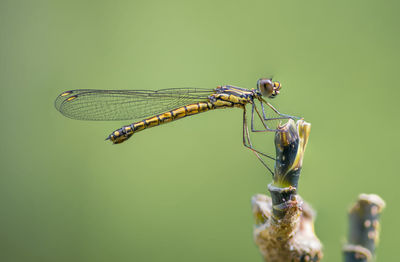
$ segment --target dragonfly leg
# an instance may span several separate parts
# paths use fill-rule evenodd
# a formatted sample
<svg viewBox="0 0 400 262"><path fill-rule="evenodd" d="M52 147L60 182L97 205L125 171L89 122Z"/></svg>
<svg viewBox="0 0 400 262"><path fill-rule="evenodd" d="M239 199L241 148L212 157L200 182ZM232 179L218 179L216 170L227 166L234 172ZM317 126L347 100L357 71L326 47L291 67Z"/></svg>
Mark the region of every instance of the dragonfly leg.
<svg viewBox="0 0 400 262"><path fill-rule="evenodd" d="M263 116L264 120L268 120L283 119L294 119L292 120L299 119L303 119L300 117L298 117L285 114L280 113L275 107L264 99L262 98L260 98L261 108L262 108ZM264 106L263 102L264 103L269 107L277 114L281 116L281 118L267 118L265 112Z"/></svg>
<svg viewBox="0 0 400 262"><path fill-rule="evenodd" d="M249 131L246 118L246 110L244 107L243 118L243 145L252 151L260 161L268 170L272 175L274 175L273 171L270 168L260 156L261 155L262 155L273 160L275 160L274 158L255 149L254 149L250 138Z"/></svg>
<svg viewBox="0 0 400 262"><path fill-rule="evenodd" d="M269 155L255 149L254 148L251 141L250 136L249 128L248 127L246 117L246 111L245 109L243 116L243 142L244 146L255 152L264 156L272 160L275 160L275 158L274 158Z"/></svg>
<svg viewBox="0 0 400 262"><path fill-rule="evenodd" d="M264 119L259 112L254 102L252 104L251 124L251 131L254 132L279 132L279 130L277 129L273 129L269 128L266 122L267 121L272 119ZM256 130L254 127L254 113L256 112L263 125L265 129L261 130ZM282 119L286 119L288 118L284 117ZM282 118L278 118L279 119L281 119Z"/></svg>

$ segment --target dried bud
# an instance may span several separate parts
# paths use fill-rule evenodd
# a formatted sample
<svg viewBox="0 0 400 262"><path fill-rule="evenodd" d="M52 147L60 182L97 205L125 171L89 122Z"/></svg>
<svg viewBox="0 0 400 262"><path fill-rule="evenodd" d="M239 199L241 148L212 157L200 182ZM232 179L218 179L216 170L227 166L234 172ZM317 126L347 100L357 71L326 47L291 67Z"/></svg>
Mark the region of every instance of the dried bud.
<svg viewBox="0 0 400 262"><path fill-rule="evenodd" d="M279 132L276 132L275 138L276 154L276 160L274 176L274 185L280 187L287 187L291 186L297 188L298 181L303 160L304 153L308 140L311 124L299 119L296 124L291 118L286 124L278 127Z"/></svg>

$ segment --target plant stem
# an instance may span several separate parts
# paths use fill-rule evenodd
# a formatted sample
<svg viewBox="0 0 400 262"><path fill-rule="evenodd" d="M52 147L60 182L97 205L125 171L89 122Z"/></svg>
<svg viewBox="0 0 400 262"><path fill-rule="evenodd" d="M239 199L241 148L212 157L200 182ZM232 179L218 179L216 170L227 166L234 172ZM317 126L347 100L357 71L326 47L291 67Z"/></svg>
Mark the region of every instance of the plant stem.
<svg viewBox="0 0 400 262"><path fill-rule="evenodd" d="M252 198L253 213L256 223L254 231L254 237L256 242L265 261L273 262L304 261L319 261L322 257L322 246L314 231L314 221L315 213L308 204L303 202L302 198L297 193L297 186L300 174L305 149L308 139L310 128L310 124L300 120L295 124L293 120L290 120L275 134L276 160L274 178L274 182L268 186L271 196L261 195L257 195Z"/></svg>
<svg viewBox="0 0 400 262"><path fill-rule="evenodd" d="M379 239L379 230L380 226L379 221L379 217L386 203L377 195L373 194L360 194L357 201L349 211L349 228L348 243L343 247L344 259L345 262L361 262L370 261L374 258L375 248Z"/></svg>

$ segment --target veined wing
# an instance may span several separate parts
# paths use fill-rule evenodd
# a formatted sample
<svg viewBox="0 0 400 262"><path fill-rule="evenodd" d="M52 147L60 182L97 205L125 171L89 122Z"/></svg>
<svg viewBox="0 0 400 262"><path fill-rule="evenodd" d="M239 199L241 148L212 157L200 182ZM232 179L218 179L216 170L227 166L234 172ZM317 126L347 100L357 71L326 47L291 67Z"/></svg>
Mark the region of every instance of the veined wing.
<svg viewBox="0 0 400 262"><path fill-rule="evenodd" d="M107 120L131 120L139 118L144 118L153 115L162 113L166 111L192 103L203 102L207 101L207 97L213 93L214 89L188 88L172 88L152 91L148 90L97 90L85 89L68 91L61 94L56 98L55 103L56 109L66 116L70 118L82 120L96 120L100 121Z"/></svg>

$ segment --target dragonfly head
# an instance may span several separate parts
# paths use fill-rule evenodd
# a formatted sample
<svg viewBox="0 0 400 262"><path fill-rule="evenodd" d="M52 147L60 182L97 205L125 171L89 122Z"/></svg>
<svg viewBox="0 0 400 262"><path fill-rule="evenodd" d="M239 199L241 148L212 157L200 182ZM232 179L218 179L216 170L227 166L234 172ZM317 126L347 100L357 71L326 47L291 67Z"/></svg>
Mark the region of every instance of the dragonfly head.
<svg viewBox="0 0 400 262"><path fill-rule="evenodd" d="M266 78L262 78L258 80L257 84L257 88L261 93L262 95L267 97L270 98L275 98L279 93L279 91L281 87L281 83L277 81L272 81L272 79Z"/></svg>

